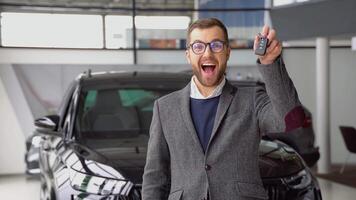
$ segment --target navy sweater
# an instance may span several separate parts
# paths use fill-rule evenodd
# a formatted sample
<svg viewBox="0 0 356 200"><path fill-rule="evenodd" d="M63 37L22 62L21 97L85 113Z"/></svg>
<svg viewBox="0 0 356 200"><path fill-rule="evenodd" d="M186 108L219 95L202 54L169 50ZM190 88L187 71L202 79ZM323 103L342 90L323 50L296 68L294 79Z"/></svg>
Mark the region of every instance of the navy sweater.
<svg viewBox="0 0 356 200"><path fill-rule="evenodd" d="M207 146L210 139L213 127L216 114L220 96L218 96L213 98L207 99L198 99L190 98L190 109L193 122L201 144L205 153Z"/></svg>

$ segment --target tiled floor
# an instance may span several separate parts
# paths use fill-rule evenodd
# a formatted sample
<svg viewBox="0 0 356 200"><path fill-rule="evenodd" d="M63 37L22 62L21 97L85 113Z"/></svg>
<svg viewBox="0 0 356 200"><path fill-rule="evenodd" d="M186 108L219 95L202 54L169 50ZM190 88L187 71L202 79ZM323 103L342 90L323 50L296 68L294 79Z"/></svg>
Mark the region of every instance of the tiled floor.
<svg viewBox="0 0 356 200"><path fill-rule="evenodd" d="M39 183L39 179L29 179L25 177L27 176L21 175L14 176L0 176L0 195L1 199L12 200L24 199L25 200L39 200L39 189L40 185ZM356 199L356 188L350 187L336 183L323 179L319 179L320 186L322 192L323 200L349 200Z"/></svg>
<svg viewBox="0 0 356 200"><path fill-rule="evenodd" d="M13 200L17 200L21 199L26 200L39 200L40 198L39 190L40 188L40 180L38 179L30 178L30 179L24 175L14 175L10 176L0 176L0 199Z"/></svg>
<svg viewBox="0 0 356 200"><path fill-rule="evenodd" d="M327 179L322 179L318 178L322 194L323 200L352 200L356 199L356 188L351 187L326 180Z"/></svg>

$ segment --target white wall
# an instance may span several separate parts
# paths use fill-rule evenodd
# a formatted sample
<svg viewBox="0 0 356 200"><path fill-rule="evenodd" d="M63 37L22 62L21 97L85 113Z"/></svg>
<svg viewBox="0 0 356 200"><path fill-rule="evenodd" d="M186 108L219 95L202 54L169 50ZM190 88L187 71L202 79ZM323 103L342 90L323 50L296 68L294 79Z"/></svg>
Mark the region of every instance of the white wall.
<svg viewBox="0 0 356 200"><path fill-rule="evenodd" d="M356 52L348 48L331 48L330 69L330 96L330 108L331 122L330 126L331 144L331 154L332 163L341 163L345 160L347 153L345 145L338 127L341 125L347 125L356 127ZM315 49L288 49L284 51L284 57L288 71L294 82L299 94L301 101L311 110L315 121L316 111L316 96L315 53ZM356 154L350 157L350 163L356 163Z"/></svg>
<svg viewBox="0 0 356 200"><path fill-rule="evenodd" d="M331 99L330 99L332 107L331 108L331 131L332 151L332 155L333 161L344 162L346 154L346 149L339 130L338 126L343 125L347 125L356 127L356 51L344 51L341 49L332 49L331 64ZM356 156L355 153L350 159L356 164Z"/></svg>
<svg viewBox="0 0 356 200"><path fill-rule="evenodd" d="M0 76L0 114L1 118L0 123L0 174L11 174L24 173L25 169L24 161L25 145L25 137L21 129L17 119L13 108L10 102L2 81Z"/></svg>
<svg viewBox="0 0 356 200"><path fill-rule="evenodd" d="M128 64L133 63L133 56L131 52L127 50L96 50L62 49L51 49L29 48L0 48L0 64Z"/></svg>
<svg viewBox="0 0 356 200"><path fill-rule="evenodd" d="M1 79L10 103L15 113L16 119L17 119L23 133L29 133L33 131L34 127L33 122L34 118L29 105L30 105L26 98L23 88L21 86L20 81L14 69L11 65L0 65L0 77ZM7 115L2 115L5 116Z"/></svg>

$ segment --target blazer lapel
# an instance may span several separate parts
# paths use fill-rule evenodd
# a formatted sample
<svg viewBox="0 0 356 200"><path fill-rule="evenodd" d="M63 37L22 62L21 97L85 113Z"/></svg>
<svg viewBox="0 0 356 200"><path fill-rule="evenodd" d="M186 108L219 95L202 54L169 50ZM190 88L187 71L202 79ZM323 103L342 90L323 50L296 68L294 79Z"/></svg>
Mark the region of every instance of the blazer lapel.
<svg viewBox="0 0 356 200"><path fill-rule="evenodd" d="M212 133L206 151L208 151L209 146L217 131L228 109L236 92L237 88L233 87L227 80L226 83L221 94L217 111L214 122Z"/></svg>
<svg viewBox="0 0 356 200"><path fill-rule="evenodd" d="M196 145L195 145L203 155L204 153L204 152L199 140L198 136L195 129L192 119L190 111L190 82L186 87L181 90L182 94L180 97L180 108L183 121L187 128L189 133L191 136L193 140Z"/></svg>

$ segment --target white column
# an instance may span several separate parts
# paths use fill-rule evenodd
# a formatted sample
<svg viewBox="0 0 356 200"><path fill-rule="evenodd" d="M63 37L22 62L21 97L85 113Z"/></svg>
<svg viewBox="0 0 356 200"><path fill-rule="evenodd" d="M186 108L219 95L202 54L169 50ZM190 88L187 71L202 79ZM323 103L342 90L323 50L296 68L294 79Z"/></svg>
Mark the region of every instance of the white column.
<svg viewBox="0 0 356 200"><path fill-rule="evenodd" d="M270 11L265 11L264 14L264 24L269 26L272 27L271 19L270 15ZM272 2L272 0L265 0L265 8L270 9L273 7Z"/></svg>
<svg viewBox="0 0 356 200"><path fill-rule="evenodd" d="M0 81L2 81L6 92L9 98L10 104L11 104L18 122L22 131L25 136L29 136L35 128L34 123L34 116L30 108L29 102L26 98L23 90L17 76L13 66L8 64L3 64L5 65L0 65ZM1 116L1 119L6 118L6 116Z"/></svg>
<svg viewBox="0 0 356 200"><path fill-rule="evenodd" d="M353 36L351 40L352 50L355 51L356 51L356 36L355 36L354 37Z"/></svg>
<svg viewBox="0 0 356 200"><path fill-rule="evenodd" d="M0 175L17 174L25 173L24 152L25 154L25 136L29 135L33 130L33 118L22 91L12 66L8 65L0 65L0 141Z"/></svg>
<svg viewBox="0 0 356 200"><path fill-rule="evenodd" d="M330 90L329 83L330 72L329 65L330 56L329 51L329 39L324 37L320 37L316 39L316 135L317 145L319 146L321 155L318 164L318 173L329 173L330 171L331 156L330 145L330 116L329 112L330 108L329 104L330 100L329 93Z"/></svg>
<svg viewBox="0 0 356 200"><path fill-rule="evenodd" d="M193 17L192 22L193 22L199 19L199 13L200 12L196 11L193 13ZM199 9L199 0L194 0L194 9Z"/></svg>

